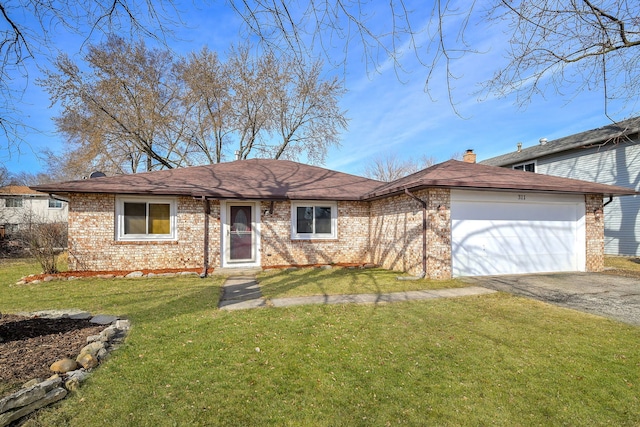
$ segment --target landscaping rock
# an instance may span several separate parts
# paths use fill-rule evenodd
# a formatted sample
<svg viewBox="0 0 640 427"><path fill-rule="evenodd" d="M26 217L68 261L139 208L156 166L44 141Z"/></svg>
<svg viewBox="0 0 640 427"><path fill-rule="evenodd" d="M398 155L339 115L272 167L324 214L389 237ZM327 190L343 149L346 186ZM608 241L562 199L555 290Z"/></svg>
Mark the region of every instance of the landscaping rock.
<svg viewBox="0 0 640 427"><path fill-rule="evenodd" d="M105 315L97 315L92 318L91 318L90 322L95 324L104 325L110 324L115 322L119 318L115 316Z"/></svg>
<svg viewBox="0 0 640 427"><path fill-rule="evenodd" d="M99 362L97 357L89 353L82 353L76 358L76 362L81 365L84 369L91 369L97 366L98 366Z"/></svg>
<svg viewBox="0 0 640 427"><path fill-rule="evenodd" d="M41 408L64 398L69 391L77 390L80 385L89 375L87 370L95 367L109 355L108 351L116 348L123 340L131 326L129 320L120 320L115 316L98 315L91 319L92 323L99 324L111 324L98 335L89 337L88 341L94 340L84 347L75 361L67 358L59 360L52 364L50 369L55 372L60 373L65 379L56 374L44 381L37 379L32 380L24 384L21 390L0 400L0 427L5 427ZM33 318L43 317L57 319L73 317L78 318L90 318L90 314L77 309L62 311L50 310L33 313L22 313L22 317ZM25 425L23 420L20 425Z"/></svg>
<svg viewBox="0 0 640 427"><path fill-rule="evenodd" d="M114 337L117 333L117 329L113 324L102 331L99 336L100 336L100 341L106 342L109 341L114 338Z"/></svg>
<svg viewBox="0 0 640 427"><path fill-rule="evenodd" d="M15 408L28 405L45 396L47 392L55 388L61 384L61 379L58 377L45 381L20 390L17 392L0 400L0 413L3 413Z"/></svg>
<svg viewBox="0 0 640 427"><path fill-rule="evenodd" d="M116 328L124 331L128 331L130 329L131 325L129 320L125 319L120 319L115 322L115 326Z"/></svg>
<svg viewBox="0 0 640 427"><path fill-rule="evenodd" d="M35 411L36 410L62 399L67 395L67 391L63 388L55 388L49 392L42 398L27 406L22 407L17 410L0 414L0 427L3 427L8 425L14 421Z"/></svg>
<svg viewBox="0 0 640 427"><path fill-rule="evenodd" d="M100 335L93 335L88 337L87 338L87 343L89 344L93 342L100 341Z"/></svg>
<svg viewBox="0 0 640 427"><path fill-rule="evenodd" d="M100 350L105 348L103 342L99 341L96 341L89 344L81 349L80 354L85 354L83 353L89 354L95 357L97 357L98 354Z"/></svg>
<svg viewBox="0 0 640 427"><path fill-rule="evenodd" d="M141 271L135 271L130 273L125 276L127 278L136 278L144 276L144 273Z"/></svg>
<svg viewBox="0 0 640 427"><path fill-rule="evenodd" d="M46 391L42 388L38 388L33 386L26 389L22 389L15 393L0 400L0 413L3 413L19 407L26 406L42 398L46 395Z"/></svg>
<svg viewBox="0 0 640 427"><path fill-rule="evenodd" d="M80 382L84 382L89 376L89 373L84 369L77 369L79 370L68 372L67 375L67 379L76 379Z"/></svg>
<svg viewBox="0 0 640 427"><path fill-rule="evenodd" d="M91 313L84 311L80 311L80 312L68 315L70 319L79 320L86 320L91 318L92 317Z"/></svg>
<svg viewBox="0 0 640 427"><path fill-rule="evenodd" d="M21 388L23 389L25 388L29 388L43 381L39 378L35 378L23 384Z"/></svg>
<svg viewBox="0 0 640 427"><path fill-rule="evenodd" d="M55 362L51 365L50 370L56 373L64 373L75 370L78 368L77 362L73 360L68 358L64 358Z"/></svg>
<svg viewBox="0 0 640 427"><path fill-rule="evenodd" d="M76 378L71 378L66 381L65 382L65 389L69 391L76 391L79 389L80 385L80 381Z"/></svg>

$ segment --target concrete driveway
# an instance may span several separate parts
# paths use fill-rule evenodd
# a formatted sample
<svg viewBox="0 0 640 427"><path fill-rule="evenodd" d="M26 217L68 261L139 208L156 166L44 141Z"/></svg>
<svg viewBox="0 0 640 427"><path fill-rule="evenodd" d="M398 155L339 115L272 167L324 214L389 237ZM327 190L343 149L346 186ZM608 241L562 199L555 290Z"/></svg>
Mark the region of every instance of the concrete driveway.
<svg viewBox="0 0 640 427"><path fill-rule="evenodd" d="M640 325L640 279L605 274L591 273L550 273L548 274L466 277L462 279L471 284L509 293L532 298L549 303L615 319L629 324Z"/></svg>

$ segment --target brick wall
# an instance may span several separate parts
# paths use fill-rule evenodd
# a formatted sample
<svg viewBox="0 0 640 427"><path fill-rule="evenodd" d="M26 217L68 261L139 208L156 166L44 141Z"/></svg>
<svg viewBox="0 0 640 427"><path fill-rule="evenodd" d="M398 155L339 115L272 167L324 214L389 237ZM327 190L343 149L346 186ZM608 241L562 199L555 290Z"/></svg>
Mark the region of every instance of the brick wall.
<svg viewBox="0 0 640 427"><path fill-rule="evenodd" d="M203 202L189 197L177 197L177 229L178 241L156 242L123 242L115 240L115 196L96 194L71 194L69 206L69 270L88 270L92 271L178 268L199 268L203 266L204 230ZM212 201L210 221L210 245L209 256L211 265L217 265L219 261L219 237L220 233L219 214L219 204Z"/></svg>
<svg viewBox="0 0 640 427"><path fill-rule="evenodd" d="M586 245L586 271L591 272L599 272L604 270L604 226L603 199L601 195L585 195L585 229L586 237L585 241Z"/></svg>
<svg viewBox="0 0 640 427"><path fill-rule="evenodd" d="M291 202L274 202L271 214L271 202L261 202L261 266L373 262L386 268L418 275L422 272L422 205L405 194L371 202L338 202L338 239L324 240L291 240ZM74 270L122 270L203 267L205 220L203 202L189 197L177 198L177 242L115 242L115 195L71 194L69 206L69 269ZM448 189L426 189L413 193L427 203L427 278L446 279L451 278L451 262L450 193ZM586 271L602 271L604 267L604 226L601 195L585 197ZM209 222L209 267L220 267L220 203L211 200Z"/></svg>
<svg viewBox="0 0 640 427"><path fill-rule="evenodd" d="M372 262L389 269L408 272L417 276L422 273L423 257L422 225L423 221L422 205L418 201L404 194L371 202L371 216L370 249ZM451 277L450 210L450 193L448 189L427 189L414 192L415 196L427 202L426 222L427 226L426 240L427 246L426 277L434 279L447 279Z"/></svg>
<svg viewBox="0 0 640 427"><path fill-rule="evenodd" d="M368 246L369 218L369 204L365 202L338 202L337 207L338 239L322 240L291 240L291 203L287 201L273 203L273 212L262 215L261 220L261 266L326 264L337 263L365 263L369 261ZM272 202L262 202L261 212L270 211Z"/></svg>
<svg viewBox="0 0 640 427"><path fill-rule="evenodd" d="M70 198L69 231L69 270L88 270L93 271L114 270L202 268L204 260L204 202L188 197L177 197L177 231L178 241L158 242L124 242L115 240L115 195L72 194ZM369 204L364 202L338 202L338 239L324 240L291 240L291 202L274 202L273 213L261 215L261 260L263 266L344 263L368 263ZM216 268L221 265L220 240L220 202L210 200L209 231L209 266ZM271 202L261 202L261 212L270 210Z"/></svg>

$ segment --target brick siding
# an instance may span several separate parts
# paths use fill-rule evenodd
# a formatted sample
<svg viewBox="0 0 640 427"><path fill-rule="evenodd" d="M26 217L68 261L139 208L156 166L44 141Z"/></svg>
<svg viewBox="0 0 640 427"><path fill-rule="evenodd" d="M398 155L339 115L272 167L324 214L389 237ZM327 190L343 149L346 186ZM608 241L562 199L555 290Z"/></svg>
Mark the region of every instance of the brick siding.
<svg viewBox="0 0 640 427"><path fill-rule="evenodd" d="M415 275L421 274L423 269L422 237L423 223L422 205L410 196L403 194L371 202L371 221L370 248L372 262L392 270L406 271ZM447 279L451 277L450 207L450 191L446 189L427 189L414 192L414 195L427 203L426 220L427 227L426 240L427 246L426 277L433 279Z"/></svg>
<svg viewBox="0 0 640 427"><path fill-rule="evenodd" d="M341 263L368 263L369 204L365 202L337 202L337 213L337 239L323 240L318 239L310 240L291 240L291 201L273 202L273 212L262 215L261 220L261 262L263 267L290 265L307 265ZM261 212L270 211L272 202L262 202Z"/></svg>
<svg viewBox="0 0 640 427"><path fill-rule="evenodd" d="M287 201L260 202L261 224L260 260L263 267L273 266L345 263L374 263L388 269L408 272L415 275L422 273L422 204L404 194L370 202L338 202L338 238L329 240L291 240L291 203ZM116 270L203 268L205 218L203 201L187 197L177 197L177 241L163 242L118 242L115 238L115 196L99 194L71 194L69 206L69 270ZM450 191L446 189L425 189L414 192L415 196L426 202L427 246L426 277L433 279L447 279L451 277L451 242ZM585 199L586 271L602 271L604 267L604 226L601 195L586 195ZM221 264L221 222L220 201L210 201L208 265L217 269Z"/></svg>
<svg viewBox="0 0 640 427"><path fill-rule="evenodd" d="M604 270L604 226L603 199L602 195L585 195L585 229L586 237L585 241L586 245L586 271L591 272L600 272Z"/></svg>

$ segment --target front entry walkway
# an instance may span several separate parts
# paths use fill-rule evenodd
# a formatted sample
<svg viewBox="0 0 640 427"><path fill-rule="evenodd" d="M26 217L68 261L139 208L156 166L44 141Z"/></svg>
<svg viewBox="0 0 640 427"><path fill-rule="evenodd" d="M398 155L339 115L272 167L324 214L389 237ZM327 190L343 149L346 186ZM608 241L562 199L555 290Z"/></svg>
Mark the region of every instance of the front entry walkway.
<svg viewBox="0 0 640 427"><path fill-rule="evenodd" d="M266 306L266 302L261 293L260 288L254 276L250 275L239 275L237 276L232 276L226 279L223 285L219 308L227 310L247 309Z"/></svg>
<svg viewBox="0 0 640 427"><path fill-rule="evenodd" d="M248 275L230 276L223 285L223 291L219 306L223 310L234 310L264 307L286 307L298 305L319 304L375 303L384 303L450 297L457 297L490 294L497 291L478 286L471 286L463 288L398 292L379 294L320 295L282 298L267 300L263 298L258 284L254 276Z"/></svg>

